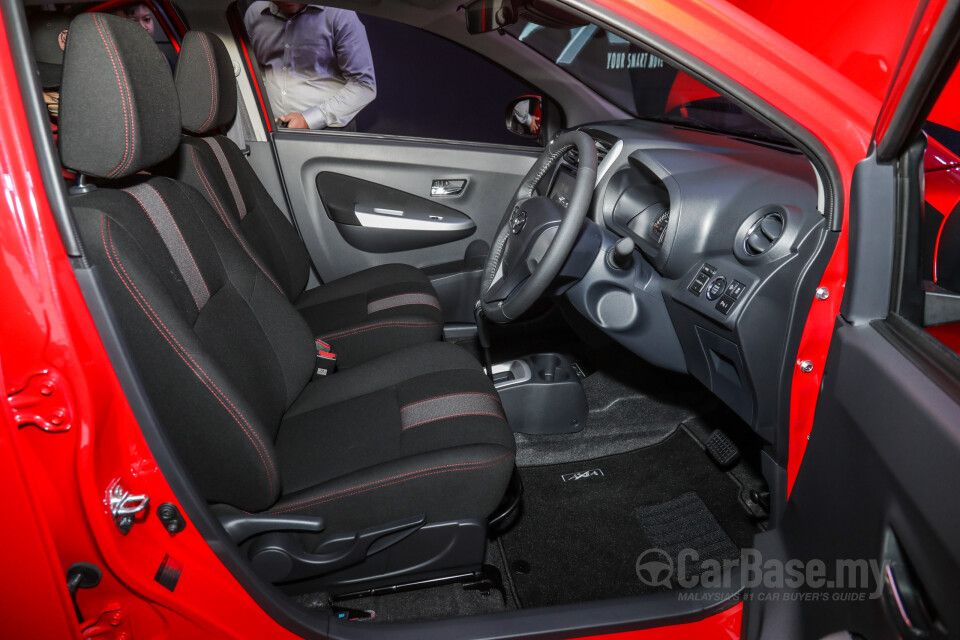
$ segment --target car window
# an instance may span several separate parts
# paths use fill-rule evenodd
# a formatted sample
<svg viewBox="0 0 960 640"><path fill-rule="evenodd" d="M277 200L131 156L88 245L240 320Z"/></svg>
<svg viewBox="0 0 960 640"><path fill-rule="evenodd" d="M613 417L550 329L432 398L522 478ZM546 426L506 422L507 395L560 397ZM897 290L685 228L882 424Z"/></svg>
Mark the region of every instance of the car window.
<svg viewBox="0 0 960 640"><path fill-rule="evenodd" d="M508 132L505 126L505 115L509 104L520 96L543 93L493 62L462 46L420 29L378 17L360 15L369 36L377 73L377 98L361 115L360 130L376 133L504 144L538 144Z"/></svg>
<svg viewBox="0 0 960 640"><path fill-rule="evenodd" d="M546 27L527 20L522 20L506 29L508 33L555 64L617 106L634 116L674 122L689 126L781 141L785 141L781 136L711 89L680 71L653 53L595 25L567 28Z"/></svg>
<svg viewBox="0 0 960 640"><path fill-rule="evenodd" d="M355 37L339 48L369 49L369 60L363 50L353 61L348 54L335 60L323 49L303 45L305 37L280 28L285 18L266 2L256 2L240 8L253 55L258 61L273 120L281 127L304 123L311 129L338 127L368 133L485 143L538 146L538 141L524 138L507 130L506 113L512 102L523 95L544 94L517 76L484 57L456 43L413 26L378 17L326 7L307 7L314 15L297 15L293 21L309 18L324 33L331 22L359 20L363 31L353 30ZM329 113L325 105L347 86L349 77L359 89L353 106ZM304 122L284 121L291 112L304 114ZM327 79L338 74L344 79L338 83ZM292 47L293 54L285 54L287 45Z"/></svg>

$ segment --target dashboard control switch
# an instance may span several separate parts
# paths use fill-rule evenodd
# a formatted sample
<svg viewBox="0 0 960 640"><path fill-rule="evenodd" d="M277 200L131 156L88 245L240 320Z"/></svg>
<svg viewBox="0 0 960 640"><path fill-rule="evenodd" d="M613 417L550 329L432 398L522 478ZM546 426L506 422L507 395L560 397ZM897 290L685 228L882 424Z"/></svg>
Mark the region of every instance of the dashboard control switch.
<svg viewBox="0 0 960 640"><path fill-rule="evenodd" d="M729 296L723 295L717 303L715 308L723 315L727 315L735 303L735 300ZM709 298L709 291L708 296Z"/></svg>
<svg viewBox="0 0 960 640"><path fill-rule="evenodd" d="M729 285L726 290L726 295L734 299L734 300L738 300L747 286L737 280L733 280Z"/></svg>
<svg viewBox="0 0 960 640"><path fill-rule="evenodd" d="M722 276L717 276L710 284L706 291L706 296L708 300L715 300L721 296L724 292L726 287L726 279Z"/></svg>
<svg viewBox="0 0 960 640"><path fill-rule="evenodd" d="M709 280L709 276L702 272L701 271L687 289L698 297L702 292Z"/></svg>

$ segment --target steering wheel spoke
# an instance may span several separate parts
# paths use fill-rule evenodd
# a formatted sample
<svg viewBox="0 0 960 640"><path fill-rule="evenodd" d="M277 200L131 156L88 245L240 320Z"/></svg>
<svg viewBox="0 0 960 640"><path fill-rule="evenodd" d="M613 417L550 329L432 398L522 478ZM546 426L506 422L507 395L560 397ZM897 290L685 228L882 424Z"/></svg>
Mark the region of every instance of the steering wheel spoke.
<svg viewBox="0 0 960 640"><path fill-rule="evenodd" d="M508 322L526 311L544 292L556 276L572 250L584 221L593 193L597 168L597 153L593 140L586 133L574 131L558 136L546 149L525 177L498 232L484 271L480 303L486 317L495 322ZM553 169L567 151L573 147L578 149L579 161L573 193L566 208L549 198L537 194L538 185Z"/></svg>

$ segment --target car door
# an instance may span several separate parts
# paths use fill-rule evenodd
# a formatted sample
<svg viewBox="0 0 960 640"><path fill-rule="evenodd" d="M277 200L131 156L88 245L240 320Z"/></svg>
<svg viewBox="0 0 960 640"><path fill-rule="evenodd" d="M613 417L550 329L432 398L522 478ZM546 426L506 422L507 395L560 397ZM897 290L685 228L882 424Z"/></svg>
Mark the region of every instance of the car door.
<svg viewBox="0 0 960 640"><path fill-rule="evenodd" d="M514 98L543 94L521 78L463 46L420 29L377 16L360 14L370 45L376 73L377 98L356 116L358 132L296 131L273 126L276 113L265 117L289 205L321 281L329 281L380 264L407 263L426 270L439 294L447 322L472 322L482 263L511 198L541 150L547 126L539 137L525 138L508 131L505 117ZM563 121L558 109L549 115L551 132ZM269 100L264 100L263 111L269 111Z"/></svg>
<svg viewBox="0 0 960 640"><path fill-rule="evenodd" d="M801 447L791 447L790 469L797 469L785 507L774 529L757 537L754 558L742 569L746 586L745 638L955 638L960 628L960 503L955 492L960 483L960 357L932 336L931 326L960 321L960 297L938 289L924 278L925 250L921 225L924 207L924 152L927 142L920 130L936 97L957 61L958 6L952 2L939 14L929 5L921 6L877 123L871 153L854 170L850 197L849 264L840 314L836 317L812 426ZM818 376L812 361L795 375Z"/></svg>

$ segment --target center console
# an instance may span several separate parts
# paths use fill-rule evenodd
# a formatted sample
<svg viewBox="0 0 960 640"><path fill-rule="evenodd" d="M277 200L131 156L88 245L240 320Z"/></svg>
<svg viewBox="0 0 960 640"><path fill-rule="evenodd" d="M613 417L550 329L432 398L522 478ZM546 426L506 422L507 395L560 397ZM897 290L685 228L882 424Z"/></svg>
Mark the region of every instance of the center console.
<svg viewBox="0 0 960 640"><path fill-rule="evenodd" d="M587 400L581 381L581 372L568 358L556 353L545 353L532 355L506 362L493 365L493 379L509 422L515 432L529 434L551 434L572 433L582 430L586 424L588 412Z"/></svg>

